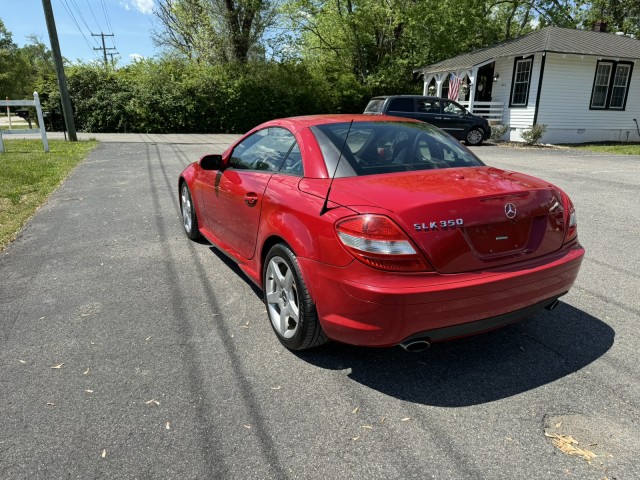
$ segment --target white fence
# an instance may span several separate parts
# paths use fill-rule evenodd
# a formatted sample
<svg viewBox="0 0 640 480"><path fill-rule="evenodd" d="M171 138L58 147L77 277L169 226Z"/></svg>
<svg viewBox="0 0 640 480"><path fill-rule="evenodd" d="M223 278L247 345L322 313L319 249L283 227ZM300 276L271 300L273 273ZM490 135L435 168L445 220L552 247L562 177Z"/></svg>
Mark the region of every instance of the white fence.
<svg viewBox="0 0 640 480"><path fill-rule="evenodd" d="M498 123L502 122L503 115L504 111L504 102L487 102L475 101L472 113L481 117L485 118L490 121L497 121ZM469 101L460 101L459 103L468 109L469 105Z"/></svg>
<svg viewBox="0 0 640 480"><path fill-rule="evenodd" d="M0 100L0 107L7 107L7 111L9 106L32 106L36 108L36 110L39 128L35 129L18 129L0 130L0 153L4 152L5 148L4 147L3 135L20 134L41 134L44 151L49 153L49 148L41 105L40 104L38 93L34 91L33 100Z"/></svg>

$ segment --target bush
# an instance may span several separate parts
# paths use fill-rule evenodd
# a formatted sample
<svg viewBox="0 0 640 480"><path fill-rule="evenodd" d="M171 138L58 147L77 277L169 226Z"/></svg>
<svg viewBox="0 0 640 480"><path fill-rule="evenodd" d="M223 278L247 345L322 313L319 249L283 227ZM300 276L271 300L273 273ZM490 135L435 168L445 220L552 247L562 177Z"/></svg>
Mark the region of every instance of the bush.
<svg viewBox="0 0 640 480"><path fill-rule="evenodd" d="M547 126L543 124L533 124L529 128L522 131L521 136L524 140L527 145L533 145L539 142L539 141L544 134Z"/></svg>
<svg viewBox="0 0 640 480"><path fill-rule="evenodd" d="M496 142L502 141L502 137L510 130L510 126L511 125L508 124L504 125L499 125L492 127L491 135L490 139Z"/></svg>
<svg viewBox="0 0 640 480"><path fill-rule="evenodd" d="M371 88L363 86L351 75L337 75L332 78L316 73L300 63L251 62L246 64L205 65L181 59L144 60L118 70L106 69L101 65L77 65L67 68L67 81L74 110L76 130L91 132L192 133L242 133L265 121L275 118L320 113L361 113L371 95ZM43 87L43 108L52 112L57 122L56 128L62 128L59 94L55 83Z"/></svg>

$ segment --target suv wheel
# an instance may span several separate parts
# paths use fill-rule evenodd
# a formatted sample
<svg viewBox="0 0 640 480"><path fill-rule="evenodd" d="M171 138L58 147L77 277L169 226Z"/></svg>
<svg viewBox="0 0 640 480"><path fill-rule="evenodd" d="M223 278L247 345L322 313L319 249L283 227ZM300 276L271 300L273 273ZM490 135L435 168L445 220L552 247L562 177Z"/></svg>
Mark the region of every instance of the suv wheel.
<svg viewBox="0 0 640 480"><path fill-rule="evenodd" d="M483 131L479 128L473 128L466 134L465 140L468 145L475 146L479 145L483 142L484 136Z"/></svg>

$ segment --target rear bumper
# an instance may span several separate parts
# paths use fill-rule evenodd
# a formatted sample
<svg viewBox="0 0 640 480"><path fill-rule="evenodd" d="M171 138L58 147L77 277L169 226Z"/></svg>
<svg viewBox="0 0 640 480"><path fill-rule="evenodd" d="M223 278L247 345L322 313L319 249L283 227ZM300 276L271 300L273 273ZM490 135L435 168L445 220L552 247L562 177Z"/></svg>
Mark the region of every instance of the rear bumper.
<svg viewBox="0 0 640 480"><path fill-rule="evenodd" d="M585 250L579 244L575 243L542 258L490 270L469 273L444 275L435 273L415 274L398 274L376 271L356 261L343 268L323 264L298 257L315 302L323 329L330 338L345 343L368 346L391 346L416 336L427 336L435 341L467 335L498 327L534 313L568 291L576 279Z"/></svg>

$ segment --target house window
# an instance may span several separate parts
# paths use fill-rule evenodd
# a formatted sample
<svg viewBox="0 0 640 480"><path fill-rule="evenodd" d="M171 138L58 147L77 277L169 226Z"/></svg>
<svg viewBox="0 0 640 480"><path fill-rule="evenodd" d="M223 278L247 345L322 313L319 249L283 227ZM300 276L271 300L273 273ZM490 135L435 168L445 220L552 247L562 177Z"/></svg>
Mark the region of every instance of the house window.
<svg viewBox="0 0 640 480"><path fill-rule="evenodd" d="M626 102L632 69L632 63L609 61L599 61L597 65L593 86L590 107L592 109L605 109L624 110Z"/></svg>
<svg viewBox="0 0 640 480"><path fill-rule="evenodd" d="M526 59L522 58L515 60L510 106L511 107L526 107L528 103L528 99L533 59L534 58L530 57Z"/></svg>

